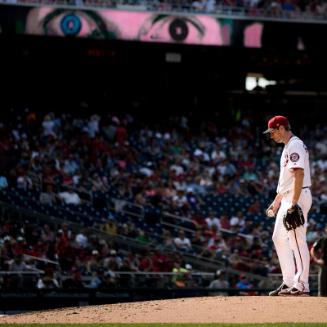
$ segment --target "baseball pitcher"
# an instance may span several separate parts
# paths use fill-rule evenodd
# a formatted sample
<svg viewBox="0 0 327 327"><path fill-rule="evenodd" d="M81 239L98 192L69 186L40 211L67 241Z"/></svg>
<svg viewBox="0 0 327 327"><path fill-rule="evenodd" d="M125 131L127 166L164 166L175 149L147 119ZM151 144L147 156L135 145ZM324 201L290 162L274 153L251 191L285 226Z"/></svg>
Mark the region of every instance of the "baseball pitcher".
<svg viewBox="0 0 327 327"><path fill-rule="evenodd" d="M282 284L275 290L269 293L270 296L309 296L309 285L308 281L309 275L310 256L306 240L307 221L308 213L312 204L310 167L309 164L309 153L303 141L293 134L288 119L283 116L276 116L268 121L268 129L263 133L269 133L272 140L278 143L283 143L284 147L280 161L280 173L276 196L274 200L268 208L266 214L271 217L276 217L275 225L272 239L273 239L281 268L283 279Z"/></svg>

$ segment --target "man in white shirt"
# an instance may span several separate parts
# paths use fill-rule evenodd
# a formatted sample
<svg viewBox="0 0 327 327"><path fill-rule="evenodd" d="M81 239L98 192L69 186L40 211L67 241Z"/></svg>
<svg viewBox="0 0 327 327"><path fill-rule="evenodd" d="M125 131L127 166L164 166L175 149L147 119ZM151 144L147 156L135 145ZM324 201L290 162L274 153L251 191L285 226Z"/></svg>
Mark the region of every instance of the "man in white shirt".
<svg viewBox="0 0 327 327"><path fill-rule="evenodd" d="M70 204L77 205L81 204L81 200L79 196L76 192L74 192L72 188L68 188L68 190L64 192L61 192L58 194L60 198L64 201L65 204Z"/></svg>
<svg viewBox="0 0 327 327"><path fill-rule="evenodd" d="M42 123L43 130L43 134L46 136L51 136L56 137L55 128L55 123L53 119L52 119L50 115L46 115Z"/></svg>
<svg viewBox="0 0 327 327"><path fill-rule="evenodd" d="M237 231L241 228L245 226L245 221L244 216L242 212L243 211L238 211L237 214L231 217L230 222L231 228L236 231Z"/></svg>
<svg viewBox="0 0 327 327"><path fill-rule="evenodd" d="M190 240L190 239L185 236L185 232L182 230L179 231L179 236L174 239L174 242L177 248L178 249L184 251L190 251L192 250L192 246Z"/></svg>
<svg viewBox="0 0 327 327"><path fill-rule="evenodd" d="M208 229L212 229L211 228L214 224L217 228L217 230L220 230L221 227L219 219L217 218L214 211L210 211L210 212L207 218L205 218L206 223L208 227Z"/></svg>
<svg viewBox="0 0 327 327"><path fill-rule="evenodd" d="M87 230L85 229L83 229L76 235L75 240L76 243L79 248L86 248L88 244Z"/></svg>
<svg viewBox="0 0 327 327"><path fill-rule="evenodd" d="M310 167L308 150L302 141L292 133L288 119L283 116L276 116L268 121L268 128L264 133L270 133L271 139L278 143L284 143L284 148L281 156L280 165L280 173L276 196L274 200L267 210L268 217L272 215L276 216L275 226L273 234L273 239L281 268L283 277L283 282L277 289L269 293L270 296L309 296L309 286L308 282L309 274L310 256L306 239L308 213L312 204ZM283 223L283 219L287 211L298 204L302 209L305 220L305 224L293 230L287 231Z"/></svg>

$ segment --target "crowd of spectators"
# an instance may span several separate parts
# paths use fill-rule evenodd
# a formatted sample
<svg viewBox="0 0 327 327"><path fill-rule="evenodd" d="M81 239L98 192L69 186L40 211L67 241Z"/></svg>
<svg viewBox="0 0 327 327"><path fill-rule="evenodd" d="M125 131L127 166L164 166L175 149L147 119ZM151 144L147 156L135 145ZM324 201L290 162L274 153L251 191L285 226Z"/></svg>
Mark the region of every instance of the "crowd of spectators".
<svg viewBox="0 0 327 327"><path fill-rule="evenodd" d="M171 11L178 11L200 13L205 13L230 14L255 17L255 16L274 17L289 19L296 18L326 19L327 7L326 2L322 0L306 0L302 1L296 0L0 0L1 3L18 4L37 4L65 5L83 7L124 8L140 10Z"/></svg>
<svg viewBox="0 0 327 327"><path fill-rule="evenodd" d="M168 275L168 278L160 278L156 276L152 279L145 275L134 276L127 273L134 272L174 272L177 265L189 266L177 252L169 257L158 250L152 251L145 250L138 253L130 251L121 251L114 242L105 239L88 229L82 229L75 232L70 229L68 224L64 223L60 226L56 227L46 224L40 224L30 221L18 222L10 219L0 225L1 237L0 271L8 273L1 276L0 289L24 289L28 288L49 289L63 288L68 289L88 288L92 289L99 288L103 289L120 287L125 288L136 286L150 286L155 282L157 287L173 287L175 280L178 276Z"/></svg>
<svg viewBox="0 0 327 327"><path fill-rule="evenodd" d="M73 208L82 207L83 203L93 206L100 215L100 229L109 235L121 235L145 245L154 245L155 250L147 250L143 253L123 252L114 244L110 244L99 236L83 228L73 233L67 224L58 228L47 224L41 226L28 222L9 221L0 226L1 249L0 270L8 271L41 269L47 273L34 284L41 289L45 285L71 287L124 287L133 282L130 275L117 275L116 271L134 272L181 272L185 277L190 267L185 255L217 260L236 270L263 276L280 272L277 259L271 241L273 222L264 217L264 209L273 197L279 172L278 161L282 148L273 146L261 134L262 127L253 127L246 116L230 125L217 112L202 120L192 118L192 114L170 116L165 123L147 122L130 114L87 115L50 112L46 115L28 110L3 119L0 125L0 159L2 175L0 179L1 193L16 190L36 194L40 204L55 208L64 205ZM310 151L312 166L314 203L309 224L308 240L310 244L323 232L327 201L326 184L327 154L326 127L316 126L310 129L305 126L300 132ZM141 226L132 218L122 221L109 210L108 194L110 200L116 199L130 203L146 212ZM246 283L254 286L254 281L248 281L246 275L241 275L240 280L229 280L230 286L244 288ZM162 219L163 212L170 215L174 229L167 228ZM3 278L2 285L6 287L20 284L10 278ZM168 279L171 286L190 285L175 279ZM58 281L58 274L65 277ZM23 254L30 256L24 261ZM154 225L157 233L152 233Z"/></svg>

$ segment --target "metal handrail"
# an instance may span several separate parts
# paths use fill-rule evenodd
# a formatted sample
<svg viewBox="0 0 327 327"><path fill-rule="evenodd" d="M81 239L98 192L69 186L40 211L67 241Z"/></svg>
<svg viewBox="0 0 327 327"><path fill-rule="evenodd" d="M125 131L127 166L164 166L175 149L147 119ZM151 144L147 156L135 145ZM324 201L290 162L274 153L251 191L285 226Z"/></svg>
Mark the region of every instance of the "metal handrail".
<svg viewBox="0 0 327 327"><path fill-rule="evenodd" d="M163 222L161 222L161 224L167 226L178 229L179 230L187 231L188 232L192 234L196 233L195 232L194 230L184 227L174 224Z"/></svg>
<svg viewBox="0 0 327 327"><path fill-rule="evenodd" d="M26 258L30 258L35 260L44 262L53 264L58 265L59 265L59 262L51 260L45 258L41 258L34 256L26 254L24 254L25 259Z"/></svg>
<svg viewBox="0 0 327 327"><path fill-rule="evenodd" d="M0 271L0 275L15 275L19 274L24 275L37 275L46 273L42 270L37 270L33 269L35 270L31 270L15 271Z"/></svg>
<svg viewBox="0 0 327 327"><path fill-rule="evenodd" d="M128 214L132 216L135 216L139 218L144 218L145 212L144 208L142 205L136 204L132 202L123 199L113 198L112 199L113 203L114 201L115 206L117 202L121 202L122 208L118 210L115 209L115 207L113 208L116 212L120 212ZM140 209L141 213L139 214L136 213L132 211L126 210L125 207L127 205L131 205L129 206L134 207Z"/></svg>

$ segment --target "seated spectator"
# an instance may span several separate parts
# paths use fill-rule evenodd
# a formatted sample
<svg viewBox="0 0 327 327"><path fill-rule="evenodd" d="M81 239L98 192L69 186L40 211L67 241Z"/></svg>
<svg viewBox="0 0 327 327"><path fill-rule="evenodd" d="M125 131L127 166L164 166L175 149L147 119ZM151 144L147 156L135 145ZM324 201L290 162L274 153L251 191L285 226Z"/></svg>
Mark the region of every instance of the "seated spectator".
<svg viewBox="0 0 327 327"><path fill-rule="evenodd" d="M171 280L174 287L183 288L184 288L187 286L187 282L189 279L190 278L189 271L188 269L182 267L180 262L178 261L177 260L174 264L174 267L172 271L174 274Z"/></svg>
<svg viewBox="0 0 327 327"><path fill-rule="evenodd" d="M85 248L89 245L88 244L87 229L83 229L76 235L75 240L76 243L79 248Z"/></svg>
<svg viewBox="0 0 327 327"><path fill-rule="evenodd" d="M226 276L226 272L223 270L217 270L217 271L215 274L215 278L210 284L208 287L210 289L226 289L230 288L230 285L228 281ZM210 295L219 296L225 296L229 295L227 291L217 291L215 292L210 292Z"/></svg>
<svg viewBox="0 0 327 327"><path fill-rule="evenodd" d="M52 114L49 114L45 116L43 121L42 123L43 131L43 135L46 136L50 136L56 138L57 136L55 132L56 123L55 122L54 118Z"/></svg>
<svg viewBox="0 0 327 327"><path fill-rule="evenodd" d="M94 249L89 257L86 261L86 271L88 275L92 275L94 271L95 272L98 271L98 270L100 266L101 257L98 251L99 250Z"/></svg>
<svg viewBox="0 0 327 327"><path fill-rule="evenodd" d="M113 218L109 218L107 222L101 226L101 230L106 233L110 235L117 235L117 227L116 223Z"/></svg>
<svg viewBox="0 0 327 327"><path fill-rule="evenodd" d="M48 224L45 224L41 232L41 240L44 242L54 242L55 240L55 236L54 232L53 232Z"/></svg>
<svg viewBox="0 0 327 327"><path fill-rule="evenodd" d="M253 222L250 220L245 220L245 223L243 227L241 227L240 232L242 234L248 235L251 234L251 233L253 229Z"/></svg>
<svg viewBox="0 0 327 327"><path fill-rule="evenodd" d="M194 213L191 219L196 229L200 229L207 228L207 223L203 216L199 214L195 213L195 215Z"/></svg>
<svg viewBox="0 0 327 327"><path fill-rule="evenodd" d="M61 192L60 191L59 196L63 201L66 204L78 205L81 204L81 200L78 194L70 187L69 188L68 186L67 191Z"/></svg>
<svg viewBox="0 0 327 327"><path fill-rule="evenodd" d="M290 0L284 0L281 5L282 11L289 17L293 16L292 15L292 12L299 11L299 9L294 3L294 1Z"/></svg>
<svg viewBox="0 0 327 327"><path fill-rule="evenodd" d="M14 254L16 255L20 254L21 255L25 253L28 253L28 248L30 248L30 246L29 246L23 236L18 236L16 240L16 243L13 244L12 247ZM26 264L26 261L25 262Z"/></svg>
<svg viewBox="0 0 327 327"><path fill-rule="evenodd" d="M109 269L111 270L107 270L104 274L104 278L103 276L102 282L100 286L101 289L109 289L116 288L118 283L117 281L117 277L116 273L113 270Z"/></svg>
<svg viewBox="0 0 327 327"><path fill-rule="evenodd" d="M124 288L128 288L133 286L133 275L131 274L129 274L133 272L133 270L128 259L129 258L125 258L122 263L122 266L120 267L120 271L125 273L119 275L119 282L120 286Z"/></svg>
<svg viewBox="0 0 327 327"><path fill-rule="evenodd" d="M100 279L97 271L93 271L92 274L90 281L86 285L84 282L85 287L88 288L92 289L96 289L100 287L102 283L102 280Z"/></svg>
<svg viewBox="0 0 327 327"><path fill-rule="evenodd" d="M10 261L9 266L9 271L24 271L28 270L28 268L27 264L26 264L24 259L24 255L20 253L21 254L18 254Z"/></svg>
<svg viewBox="0 0 327 327"><path fill-rule="evenodd" d="M62 285L64 289L83 289L84 287L84 285L82 281L82 275L80 271L75 267L74 266L70 272L69 277L63 281Z"/></svg>
<svg viewBox="0 0 327 327"><path fill-rule="evenodd" d="M171 232L165 229L164 228L162 237L163 239L162 243L160 246L161 251L172 251L176 250L176 246L174 240L174 239L171 234Z"/></svg>
<svg viewBox="0 0 327 327"><path fill-rule="evenodd" d="M225 241L221 236L217 234L217 235L209 239L207 246L207 248L211 254L211 257L216 258L221 258L223 253L229 250L228 249L228 248Z"/></svg>
<svg viewBox="0 0 327 327"><path fill-rule="evenodd" d="M238 211L237 214L231 217L230 222L231 229L234 231L239 231L243 226L244 228L245 223L245 219L243 214L242 211Z"/></svg>
<svg viewBox="0 0 327 327"><path fill-rule="evenodd" d="M166 272L170 271L170 265L168 257L161 252L160 250L156 250L152 258L153 272Z"/></svg>
<svg viewBox="0 0 327 327"><path fill-rule="evenodd" d="M198 206L204 204L203 200L195 193L193 188L192 187L188 187L186 190L186 195L188 202L189 206L194 210L196 210L200 207Z"/></svg>
<svg viewBox="0 0 327 327"><path fill-rule="evenodd" d="M133 221L130 220L128 221L122 225L119 233L126 237L135 238L137 236L137 232L136 227Z"/></svg>
<svg viewBox="0 0 327 327"><path fill-rule="evenodd" d="M6 177L4 176L0 176L0 190L4 189L8 187L8 181Z"/></svg>
<svg viewBox="0 0 327 327"><path fill-rule="evenodd" d="M220 228L226 230L230 230L231 227L230 222L230 221L227 214L225 213L224 212L221 216L219 222L220 220Z"/></svg>
<svg viewBox="0 0 327 327"><path fill-rule="evenodd" d="M192 239L192 246L194 246L198 247L198 251L196 252L199 252L205 244L206 242L206 238L202 229L197 229L193 238Z"/></svg>
<svg viewBox="0 0 327 327"><path fill-rule="evenodd" d="M28 279L23 277L26 275L20 274L18 273L21 272L25 272L29 270L33 270L34 269L30 269L28 265L26 264L24 259L24 255L20 253L21 254L17 254L14 258L9 261L9 271L11 271L15 274L10 275L9 279L10 281L9 283L11 288L20 289L20 288L24 288L24 285L27 280Z"/></svg>
<svg viewBox="0 0 327 327"><path fill-rule="evenodd" d="M69 227L68 223L65 222L61 224L61 229L58 230L59 235L60 233L59 237L62 237L68 240L72 239L72 231Z"/></svg>
<svg viewBox="0 0 327 327"><path fill-rule="evenodd" d="M38 279L36 287L41 290L42 289L56 289L60 287L59 282L52 276L48 275L44 275Z"/></svg>
<svg viewBox="0 0 327 327"><path fill-rule="evenodd" d="M143 251L142 260L141 258L139 267L140 271L153 271L153 260L154 252L150 252L146 250Z"/></svg>
<svg viewBox="0 0 327 327"><path fill-rule="evenodd" d="M201 1L196 1L192 2L192 8L194 11L203 12L205 10L206 4L206 0L199 0Z"/></svg>
<svg viewBox="0 0 327 327"><path fill-rule="evenodd" d="M253 284L250 283L247 276L245 275L240 275L240 277L239 281L235 285L237 289L244 290L251 290L253 288ZM238 294L243 295L255 295L255 293L253 292L241 292Z"/></svg>
<svg viewBox="0 0 327 327"><path fill-rule="evenodd" d="M147 232L147 231L144 230L140 228L138 228L137 231L138 235L136 236L136 240L145 245L150 243L151 241L149 236Z"/></svg>
<svg viewBox="0 0 327 327"><path fill-rule="evenodd" d="M106 258L104 258L102 263L104 268L109 270L116 271L120 270L120 268L122 264L123 261L121 257L120 257L115 249L111 249L109 252L109 253Z"/></svg>
<svg viewBox="0 0 327 327"><path fill-rule="evenodd" d="M241 267L242 261L240 257L240 253L239 249L235 248L236 249L233 249L231 254L230 254L228 258L229 264L232 268L237 269L239 269Z"/></svg>
<svg viewBox="0 0 327 327"><path fill-rule="evenodd" d="M104 192L108 191L108 185L106 185L107 183L103 180L105 179L101 178L99 174L95 173L94 173L91 180L92 184L92 191L95 192Z"/></svg>
<svg viewBox="0 0 327 327"><path fill-rule="evenodd" d="M32 180L29 176L25 175L21 175L17 177L17 187L18 189L27 190L31 190L33 188L33 184Z"/></svg>
<svg viewBox="0 0 327 327"><path fill-rule="evenodd" d="M307 242L310 244L312 244L315 240L319 238L319 232L317 230L316 222L314 220L310 219L308 223L307 234Z"/></svg>
<svg viewBox="0 0 327 327"><path fill-rule="evenodd" d="M172 200L176 205L179 208L186 206L188 206L188 200L183 189L179 189L178 191L177 189L177 193L172 199Z"/></svg>
<svg viewBox="0 0 327 327"><path fill-rule="evenodd" d="M207 0L206 3L206 8L205 6L206 11L210 13L210 12L214 12L216 8L216 0Z"/></svg>
<svg viewBox="0 0 327 327"><path fill-rule="evenodd" d="M205 220L207 224L208 229L211 229L212 225L215 225L217 228L217 230L220 230L221 226L219 219L217 218L215 213L214 211L210 211L210 212L208 216Z"/></svg>
<svg viewBox="0 0 327 327"><path fill-rule="evenodd" d="M73 154L70 154L66 160L64 161L63 168L62 167L63 172L71 176L72 176L77 172L80 167L78 160Z"/></svg>
<svg viewBox="0 0 327 327"><path fill-rule="evenodd" d="M212 238L214 238L220 233L218 229L217 230L217 225L212 225L210 229L208 229L204 230L203 235L205 236L206 240L208 240Z"/></svg>
<svg viewBox="0 0 327 327"><path fill-rule="evenodd" d="M46 184L46 189L45 191L40 193L39 200L41 204L48 205L53 205L58 204L61 200L59 196L53 191L53 185L49 184L47 186Z"/></svg>
<svg viewBox="0 0 327 327"><path fill-rule="evenodd" d="M185 232L182 230L180 230L178 235L174 240L175 245L177 249L182 251L186 251L188 252L192 250L192 246L189 238L185 236Z"/></svg>
<svg viewBox="0 0 327 327"><path fill-rule="evenodd" d="M261 210L260 202L257 200L255 200L248 208L248 213L253 214L253 215L260 214Z"/></svg>

